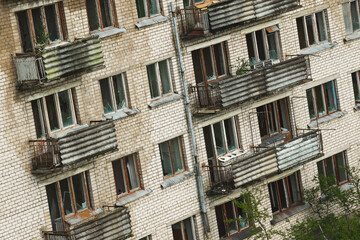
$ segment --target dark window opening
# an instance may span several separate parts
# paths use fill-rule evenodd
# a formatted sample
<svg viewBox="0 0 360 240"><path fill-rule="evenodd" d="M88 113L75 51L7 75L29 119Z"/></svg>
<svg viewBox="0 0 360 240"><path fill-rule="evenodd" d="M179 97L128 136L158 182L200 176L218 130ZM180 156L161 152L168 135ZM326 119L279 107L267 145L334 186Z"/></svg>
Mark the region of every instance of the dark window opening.
<svg viewBox="0 0 360 240"><path fill-rule="evenodd" d="M332 177L337 185L340 185L344 183L348 182L348 176L346 171L347 165L346 157L345 152L341 152L337 154L325 159L318 162L317 161L318 174L323 176L326 177Z"/></svg>
<svg viewBox="0 0 360 240"><path fill-rule="evenodd" d="M86 0L86 6L89 25L90 31L103 30L106 28L114 26L115 28L116 26L116 18L115 13L114 4L113 0Z"/></svg>

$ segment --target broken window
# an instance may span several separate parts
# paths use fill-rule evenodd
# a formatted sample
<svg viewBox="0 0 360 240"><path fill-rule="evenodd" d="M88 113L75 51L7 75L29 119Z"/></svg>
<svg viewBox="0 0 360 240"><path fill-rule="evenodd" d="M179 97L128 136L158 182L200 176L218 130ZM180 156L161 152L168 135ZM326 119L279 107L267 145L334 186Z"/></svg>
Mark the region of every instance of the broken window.
<svg viewBox="0 0 360 240"><path fill-rule="evenodd" d="M341 152L337 154L325 159L318 162L317 161L318 174L323 176L326 177L332 177L337 185L340 185L348 181L348 176L346 170L347 165L345 156L345 152Z"/></svg>
<svg viewBox="0 0 360 240"><path fill-rule="evenodd" d="M336 111L338 110L338 103L336 91L335 86L335 82L334 80L310 89L306 90L307 99L308 103L310 118L311 119L316 119Z"/></svg>
<svg viewBox="0 0 360 240"><path fill-rule="evenodd" d="M345 26L346 34L349 34L355 31L359 30L360 26L359 15L359 1L357 0L353 1L352 1L345 3L343 3L342 8L343 6L343 11Z"/></svg>
<svg viewBox="0 0 360 240"><path fill-rule="evenodd" d="M117 194L117 195L121 195L133 192L139 189L140 189L141 183L140 185L140 180L137 159L137 154L133 154L128 156L124 157L112 162L112 164L114 175Z"/></svg>
<svg viewBox="0 0 360 240"><path fill-rule="evenodd" d="M172 86L170 72L169 62L168 60L165 60L158 62L147 66L147 72L150 89L151 97L153 99L161 97L168 94L172 93Z"/></svg>
<svg viewBox="0 0 360 240"><path fill-rule="evenodd" d="M251 65L267 60L279 60L280 58L279 32L279 28L276 25L247 34L246 35L247 46L248 50L249 60Z"/></svg>
<svg viewBox="0 0 360 240"><path fill-rule="evenodd" d="M355 101L356 103L360 103L360 71L352 73L352 78L353 86Z"/></svg>
<svg viewBox="0 0 360 240"><path fill-rule="evenodd" d="M100 80L100 85L102 100L104 111L105 115L106 114L118 111L128 107L127 99L125 78L125 74L119 74L114 76Z"/></svg>
<svg viewBox="0 0 360 240"><path fill-rule="evenodd" d="M46 96L40 99L34 100L31 102L33 113L35 126L36 130L37 138L45 137L45 133L49 133L72 126L76 124L76 119L75 115L73 99L72 94L72 90L70 89L61 92Z"/></svg>
<svg viewBox="0 0 360 240"><path fill-rule="evenodd" d="M314 13L310 15L304 16L296 19L300 46L301 49L309 47L313 45L316 45L323 42L327 42L328 40L328 35L326 21L326 12L325 10L320 12Z"/></svg>
<svg viewBox="0 0 360 240"><path fill-rule="evenodd" d="M50 216L52 223L52 227L54 231L63 231L65 228L65 221L70 217L74 216L82 211L90 208L90 198L89 200L87 173L81 173L51 184L46 186L46 190L47 194L48 204L50 212Z"/></svg>
<svg viewBox="0 0 360 240"><path fill-rule="evenodd" d="M225 238L236 234L248 228L249 228L250 224L249 223L246 219L247 215L246 214L242 209L237 207L232 201L223 204L215 207L216 216L219 234L220 239L221 238ZM240 198L236 200L239 201L244 201L244 200ZM229 222L229 220L237 220L235 221Z"/></svg>
<svg viewBox="0 0 360 240"><path fill-rule="evenodd" d="M199 84L206 84L217 80L228 75L228 70L227 63L225 41L208 47L192 51L192 56L195 75L196 83Z"/></svg>
<svg viewBox="0 0 360 240"><path fill-rule="evenodd" d="M185 166L183 150L181 137L178 137L159 144L163 173L163 176L166 177L172 176L185 170Z"/></svg>
<svg viewBox="0 0 360 240"><path fill-rule="evenodd" d="M277 134L282 134L286 136L290 136L290 120L287 97L268 104L261 106L256 109L258 118L260 133L261 138L264 139L273 136Z"/></svg>
<svg viewBox="0 0 360 240"><path fill-rule="evenodd" d="M88 19L89 23L89 27L90 31L103 30L109 27L116 26L115 6L113 0L86 0L86 6Z"/></svg>
<svg viewBox="0 0 360 240"><path fill-rule="evenodd" d="M65 26L63 12L62 2L58 2L58 3L40 7L26 10L18 12L16 14L19 26L21 43L23 52L33 52L36 46L47 44L59 41L65 39Z"/></svg>
<svg viewBox="0 0 360 240"><path fill-rule="evenodd" d="M160 7L159 0L136 0L137 11L138 17L139 19L147 17L150 17L161 14L160 13Z"/></svg>
<svg viewBox="0 0 360 240"><path fill-rule="evenodd" d="M300 175L299 171L289 176L284 178L268 184L269 193L271 202L272 212L275 213L282 212L301 203L302 201L301 184Z"/></svg>
<svg viewBox="0 0 360 240"><path fill-rule="evenodd" d="M195 234L195 230L194 221L193 217L190 217L172 225L173 239L176 240L194 240L196 239Z"/></svg>

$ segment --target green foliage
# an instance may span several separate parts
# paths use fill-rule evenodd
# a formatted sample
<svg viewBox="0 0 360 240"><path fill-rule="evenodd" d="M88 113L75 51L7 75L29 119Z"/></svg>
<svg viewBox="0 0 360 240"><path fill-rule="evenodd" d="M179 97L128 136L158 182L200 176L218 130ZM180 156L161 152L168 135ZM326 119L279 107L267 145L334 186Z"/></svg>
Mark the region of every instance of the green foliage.
<svg viewBox="0 0 360 240"><path fill-rule="evenodd" d="M45 32L45 26L43 25L37 25L36 28L36 32L39 33L36 37L36 45L40 46L39 48L40 50L44 49L44 44L45 46L48 42L49 44L50 34Z"/></svg>
<svg viewBox="0 0 360 240"><path fill-rule="evenodd" d="M250 70L250 65L249 61L248 61L244 59L237 58L236 61L236 65L232 66L236 68L236 75L240 75L247 74Z"/></svg>

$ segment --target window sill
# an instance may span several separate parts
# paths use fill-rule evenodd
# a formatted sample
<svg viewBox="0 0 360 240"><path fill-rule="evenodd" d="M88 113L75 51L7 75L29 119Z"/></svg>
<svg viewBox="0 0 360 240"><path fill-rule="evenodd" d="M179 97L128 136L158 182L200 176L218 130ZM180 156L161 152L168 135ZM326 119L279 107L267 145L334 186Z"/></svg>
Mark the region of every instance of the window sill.
<svg viewBox="0 0 360 240"><path fill-rule="evenodd" d="M306 203L292 208L284 212L278 214L274 216L273 215L273 220L270 221L272 226L294 215L307 209L311 207L312 206L308 203Z"/></svg>
<svg viewBox="0 0 360 240"><path fill-rule="evenodd" d="M162 184L161 183L161 188L164 189L169 187L173 185L183 181L193 176L193 173L191 172L184 172L184 173L177 175L168 179L164 180Z"/></svg>
<svg viewBox="0 0 360 240"><path fill-rule="evenodd" d="M248 238L253 234L257 232L260 232L261 230L262 229L258 228L255 229L251 227L238 233L236 233L233 235L229 237L223 239L230 240L243 240Z"/></svg>
<svg viewBox="0 0 360 240"><path fill-rule="evenodd" d="M317 125L331 121L331 120L339 118L347 114L346 110L342 111L335 112L326 116L320 118L316 120L314 120L307 125L309 127L307 128L312 128L317 127Z"/></svg>
<svg viewBox="0 0 360 240"><path fill-rule="evenodd" d="M352 33L348 35L344 38L344 42L346 42L360 38L360 31L359 31Z"/></svg>
<svg viewBox="0 0 360 240"><path fill-rule="evenodd" d="M145 196L149 195L152 191L151 189L147 189L145 190L141 190L125 196L120 198L116 201L116 206L124 206L124 205L134 201L144 196Z"/></svg>
<svg viewBox="0 0 360 240"><path fill-rule="evenodd" d="M103 210L99 208L100 209L95 210L87 209L78 213L67 218L65 218L65 221L71 225L77 224L82 222L83 221L96 216L97 215L103 212Z"/></svg>
<svg viewBox="0 0 360 240"><path fill-rule="evenodd" d="M113 28L103 31L96 32L91 34L92 35L99 36L100 39L115 35L126 32L126 29L124 28Z"/></svg>
<svg viewBox="0 0 360 240"><path fill-rule="evenodd" d="M353 109L355 110L353 111L357 111L360 110L360 103L356 103L356 105Z"/></svg>
<svg viewBox="0 0 360 240"><path fill-rule="evenodd" d="M51 137L54 138L59 138L63 137L69 133L76 131L83 128L90 127L88 126L90 125L87 124L83 125L75 126L69 129L63 130L59 130L62 131L54 134L50 134Z"/></svg>
<svg viewBox="0 0 360 240"><path fill-rule="evenodd" d="M311 48L304 49L300 51L300 54L308 55L309 54L313 54L323 50L331 48L337 45L339 43L335 42L331 42L333 43L326 42L328 43L325 43L318 45L310 47Z"/></svg>
<svg viewBox="0 0 360 240"><path fill-rule="evenodd" d="M114 113L108 114L101 120L105 120L110 119L115 120L121 119L123 118L134 115L140 112L141 111L137 108L133 109L124 109L120 111Z"/></svg>
<svg viewBox="0 0 360 240"><path fill-rule="evenodd" d="M264 147L274 143L282 140L289 136L289 132L287 131L286 133L284 130L284 133L280 133L270 137L262 141L262 143L258 146L263 147Z"/></svg>
<svg viewBox="0 0 360 240"><path fill-rule="evenodd" d="M171 94L173 95L166 96L157 100L156 100L152 102L148 105L151 108L153 108L163 104L177 100L181 98L181 95L177 94Z"/></svg>
<svg viewBox="0 0 360 240"><path fill-rule="evenodd" d="M158 23L167 21L168 19L167 17L163 16L159 16L151 18L148 19L140 20L140 22L134 25L138 28L142 28L144 27L153 25Z"/></svg>

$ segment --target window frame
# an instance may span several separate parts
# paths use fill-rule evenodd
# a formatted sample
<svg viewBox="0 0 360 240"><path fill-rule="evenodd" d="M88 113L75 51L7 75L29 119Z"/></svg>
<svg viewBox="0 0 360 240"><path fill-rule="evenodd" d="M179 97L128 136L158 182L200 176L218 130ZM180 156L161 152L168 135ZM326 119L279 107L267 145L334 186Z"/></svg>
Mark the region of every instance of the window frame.
<svg viewBox="0 0 360 240"><path fill-rule="evenodd" d="M271 205L271 207L273 206L272 199L277 196L277 201L279 209L280 210L278 210L274 212L272 210L272 214L275 215L288 211L290 209L300 205L303 204L303 191L301 182L301 178L300 171L297 171L293 173L292 174L285 177L277 180L268 184L269 193ZM300 198L299 202L295 203L292 203L291 196L289 179L291 175L296 175L297 182L297 186L299 189L299 194ZM279 186L278 181L282 181L283 184L285 179L286 185L287 186L283 186L286 190L287 196L284 197L288 200L289 207L285 208L284 209L281 205L281 198L279 190ZM276 195L272 196L271 186L269 185L273 183L277 184L276 185Z"/></svg>
<svg viewBox="0 0 360 240"><path fill-rule="evenodd" d="M44 29L46 35L49 35L48 25L46 17L45 8L46 7L54 5L55 7L57 23L57 30L59 31L59 35L60 39L53 41L50 40L50 37L44 45L50 45L55 44L62 41L65 41L67 38L66 26L64 13L63 2L61 1L56 3L48 4L16 12L15 14L18 27L18 31L22 52L35 52L36 48L42 45L37 43L35 28L33 18L32 10L36 9L40 9L41 13L41 19ZM32 48L31 51L25 51L28 49L24 49L25 44L22 35L20 25L24 23L20 23L19 17L17 14L21 12L26 12L26 18L29 29L28 30L30 35L31 44Z"/></svg>
<svg viewBox="0 0 360 240"><path fill-rule="evenodd" d="M336 87L336 80L331 80L331 81L324 83L308 89L306 91L306 95L307 95L309 90L311 91L313 104L313 108L315 112L316 116L315 118L311 118L310 109L309 100L307 99L309 111L310 119L312 121L326 116L338 111L340 111L339 101L338 99L338 95ZM325 91L325 84L332 82L332 84L334 88L336 109L330 112L329 113L328 107L329 109L329 101L326 96ZM321 95L322 101L323 105L324 103L325 109L325 113L320 116L319 114L316 94L315 88L320 86L321 88L322 97Z"/></svg>
<svg viewBox="0 0 360 240"><path fill-rule="evenodd" d="M300 35L298 23L297 22L298 37L299 41L300 49L304 49L319 45L323 43L329 42L329 32L327 24L327 13L325 9L324 10L312 13L312 14L307 15L297 18L296 17L296 22L300 19L301 19L303 27L302 31L304 32L305 47L301 47L301 44ZM322 13L322 16L324 24L324 30L326 35L326 39L322 41L319 40L320 34L318 27L318 25L316 15L316 14L321 13ZM312 23L312 27L313 31L315 44L311 45L309 42L308 29L308 25L306 21L306 17L308 17L311 16Z"/></svg>
<svg viewBox="0 0 360 240"><path fill-rule="evenodd" d="M174 88L172 80L172 74L170 66L170 59L163 59L165 60L158 61L154 63L150 64L149 63L146 67L148 80L150 92L151 101L155 101L167 96L174 94ZM163 94L163 89L161 75L160 70L159 63L165 61L166 61L167 70L168 72L169 82L168 82L171 88L171 91L168 93ZM159 96L153 97L152 96L152 87L150 80L151 80L148 71L148 67L152 65L155 65L157 85L158 86Z"/></svg>
<svg viewBox="0 0 360 240"><path fill-rule="evenodd" d="M344 151L337 154L331 156L322 160L318 161L317 163L318 171L319 169L319 164L322 164L321 168L322 166L323 172L327 175L323 177L330 177L327 167L327 163L326 161L331 158L331 160L332 166L335 172L335 178L337 186L340 186L350 182L349 176L345 169L343 169L346 177L346 180L340 182L339 177L339 171L337 161L338 159L335 157L339 154L342 154L345 166L344 167L344 168L348 167L348 163L346 155L346 151ZM318 173L320 176L319 170Z"/></svg>
<svg viewBox="0 0 360 240"><path fill-rule="evenodd" d="M354 72L351 74L352 76L353 89L355 101L356 104L360 104L360 71L356 71L358 72ZM355 89L357 89L358 96L356 96L356 93Z"/></svg>
<svg viewBox="0 0 360 240"><path fill-rule="evenodd" d="M158 13L153 15L150 14L150 6L149 1L152 1L150 0L140 0L143 1L145 13L145 16L143 17L139 17L138 10L137 0L135 3L137 12L138 21L139 20L143 20L148 19L162 15L162 9L161 4L159 0L155 0L157 1L158 9ZM146 9L145 7L146 5Z"/></svg>
<svg viewBox="0 0 360 240"><path fill-rule="evenodd" d="M88 0L85 0L85 5L88 23L88 28L90 33L100 32L105 31L112 28L116 28L118 27L118 23L115 6L114 0L103 0L109 2L109 6L111 6L111 11L107 14L110 14L112 21L112 26L104 27L101 13L101 9L100 0L90 0L95 2L97 13L97 20L99 24L99 28L101 29L97 29L91 30L89 17L87 4L86 1Z"/></svg>
<svg viewBox="0 0 360 240"><path fill-rule="evenodd" d="M112 166L116 193L118 199L125 196L132 194L143 189L142 183L140 175L140 170L138 160L138 154L134 153L133 154L122 157L113 161L112 162ZM126 169L123 168L124 165L127 169L126 164L126 158L130 156L132 156L133 160L135 163L136 170L138 183L139 186L136 189L132 190L130 188L130 181ZM115 174L115 170L119 170L120 169L115 169L113 163L117 161L121 161L121 169L123 176L126 179L123 179L126 185L125 186L127 191L123 193L119 194L118 194L116 181Z"/></svg>
<svg viewBox="0 0 360 240"><path fill-rule="evenodd" d="M187 240L187 238L185 232L185 226L184 221L188 220L189 218L190 220L192 235L192 236L194 240L197 239L196 236L196 229L195 225L194 216L191 216L176 223L172 224L172 235L174 240L174 237L173 226L179 223L180 223L181 227L181 231L182 237L183 240Z"/></svg>
<svg viewBox="0 0 360 240"><path fill-rule="evenodd" d="M170 175L163 175L163 179L165 180L171 178L175 176L184 173L186 170L187 172L187 166L185 162L185 156L183 146L183 140L182 136L178 136L180 137L176 137L163 142L159 144L159 148L160 154L161 163L163 166L163 161L161 151L160 144L167 143L168 145L170 156L171 163L172 169L172 174ZM173 139L178 139L179 146L180 150L180 154L184 168L182 171L176 172L175 171L173 155L171 149L171 140L175 140ZM164 171L163 167L162 165L162 170Z"/></svg>
<svg viewBox="0 0 360 240"><path fill-rule="evenodd" d="M344 23L346 35L352 34L352 33L360 31L360 5L358 0L352 0L354 1L349 1L342 4L344 20ZM357 20L359 24L359 28L355 30L354 29L354 24L352 16L351 5L352 2L355 2L356 6L357 16ZM347 27L351 27L351 31L347 31ZM347 20L350 25L351 26L346 26L347 24Z"/></svg>
<svg viewBox="0 0 360 240"><path fill-rule="evenodd" d="M128 91L127 84L127 80L124 72L119 74L115 75L105 78L99 80L100 92L101 96L101 100L104 112L104 115L110 115L120 111L122 111L129 108ZM117 107L116 95L114 85L114 77L116 76L120 76L122 81L122 86L124 90L124 97L126 102L124 107L123 107L119 109ZM103 80L107 80L108 85L110 89L109 89L111 97L110 95L110 97L112 101L112 107L114 110L114 111L106 113L105 112L104 104L103 99L103 94L101 90L101 81L105 81Z"/></svg>

